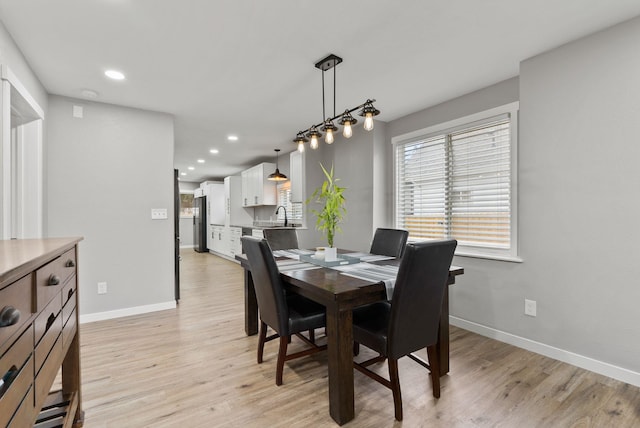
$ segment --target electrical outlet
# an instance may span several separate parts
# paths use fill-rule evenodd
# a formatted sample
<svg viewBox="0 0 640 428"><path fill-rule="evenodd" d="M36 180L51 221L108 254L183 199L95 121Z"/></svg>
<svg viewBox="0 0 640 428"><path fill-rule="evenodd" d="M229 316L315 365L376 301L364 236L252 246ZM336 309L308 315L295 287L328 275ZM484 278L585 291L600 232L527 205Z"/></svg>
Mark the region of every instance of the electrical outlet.
<svg viewBox="0 0 640 428"><path fill-rule="evenodd" d="M105 282L99 282L98 285L98 294L106 294L107 292L107 283Z"/></svg>
<svg viewBox="0 0 640 428"><path fill-rule="evenodd" d="M537 310L536 306L536 301L534 300L525 299L525 315L536 317Z"/></svg>

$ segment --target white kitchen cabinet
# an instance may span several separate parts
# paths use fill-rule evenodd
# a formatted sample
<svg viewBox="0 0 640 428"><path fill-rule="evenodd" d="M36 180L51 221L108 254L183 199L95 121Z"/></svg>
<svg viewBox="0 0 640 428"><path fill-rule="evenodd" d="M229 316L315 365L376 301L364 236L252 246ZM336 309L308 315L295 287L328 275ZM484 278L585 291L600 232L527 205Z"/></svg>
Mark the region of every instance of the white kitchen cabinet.
<svg viewBox="0 0 640 428"><path fill-rule="evenodd" d="M241 173L242 193L242 206L247 207L269 205L276 205L277 199L276 182L267 180L269 174L275 171L275 164L269 163L261 163Z"/></svg>
<svg viewBox="0 0 640 428"><path fill-rule="evenodd" d="M255 237L260 238L264 238L264 236L263 229L252 229L252 236Z"/></svg>
<svg viewBox="0 0 640 428"><path fill-rule="evenodd" d="M219 225L224 223L225 217L224 204L225 206L225 186L223 182L216 182L209 181L199 184L203 194L207 199L207 224L214 225Z"/></svg>
<svg viewBox="0 0 640 428"><path fill-rule="evenodd" d="M290 202L304 202L305 194L304 196L305 180L304 167L305 163L304 152L302 153L296 150L290 153L290 170L289 174L290 184Z"/></svg>
<svg viewBox="0 0 640 428"><path fill-rule="evenodd" d="M218 253L226 255L230 254L229 253L229 249L228 232L226 227L222 226L212 226L212 236L213 244L211 250Z"/></svg>
<svg viewBox="0 0 640 428"><path fill-rule="evenodd" d="M241 176L229 176L224 179L225 195L225 226L239 225L252 225L253 221L253 214L250 209L249 211L243 207L243 202L244 198L242 194L242 186L243 180Z"/></svg>
<svg viewBox="0 0 640 428"><path fill-rule="evenodd" d="M237 254L242 254L242 244L241 240L242 234L242 227L227 227L228 235L228 255L233 258Z"/></svg>

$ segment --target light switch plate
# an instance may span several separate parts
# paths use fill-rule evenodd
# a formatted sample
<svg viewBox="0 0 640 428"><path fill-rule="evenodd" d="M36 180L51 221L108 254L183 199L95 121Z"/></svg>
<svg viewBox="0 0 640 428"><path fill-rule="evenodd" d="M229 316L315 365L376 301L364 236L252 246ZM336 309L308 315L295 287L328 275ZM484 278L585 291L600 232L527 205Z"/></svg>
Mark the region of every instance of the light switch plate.
<svg viewBox="0 0 640 428"><path fill-rule="evenodd" d="M83 106L73 105L73 117L76 118L83 118Z"/></svg>
<svg viewBox="0 0 640 428"><path fill-rule="evenodd" d="M159 209L155 208L157 209L151 209L151 219L154 220L160 220L167 219L168 217L167 209Z"/></svg>

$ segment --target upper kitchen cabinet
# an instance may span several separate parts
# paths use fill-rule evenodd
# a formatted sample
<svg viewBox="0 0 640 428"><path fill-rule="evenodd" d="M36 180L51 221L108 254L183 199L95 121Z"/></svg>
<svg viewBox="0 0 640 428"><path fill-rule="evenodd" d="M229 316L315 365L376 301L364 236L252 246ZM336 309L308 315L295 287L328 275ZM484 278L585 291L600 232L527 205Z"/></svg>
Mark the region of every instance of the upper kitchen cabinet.
<svg viewBox="0 0 640 428"><path fill-rule="evenodd" d="M229 176L224 179L225 195L225 226L236 226L253 225L253 217L243 206L244 196L243 198L242 184L243 182L241 176Z"/></svg>
<svg viewBox="0 0 640 428"><path fill-rule="evenodd" d="M225 221L225 212L224 208L225 202L225 188L224 183L208 181L200 184L201 194L207 198L207 224L223 225Z"/></svg>
<svg viewBox="0 0 640 428"><path fill-rule="evenodd" d="M290 202L295 203L304 201L304 193L305 183L304 164L305 166L304 151L302 154L297 150L290 153L290 171L289 175L290 181Z"/></svg>
<svg viewBox="0 0 640 428"><path fill-rule="evenodd" d="M269 205L276 205L277 200L276 183L267 179L268 175L275 170L276 165L272 163L261 163L241 173L242 191L242 206L247 207Z"/></svg>

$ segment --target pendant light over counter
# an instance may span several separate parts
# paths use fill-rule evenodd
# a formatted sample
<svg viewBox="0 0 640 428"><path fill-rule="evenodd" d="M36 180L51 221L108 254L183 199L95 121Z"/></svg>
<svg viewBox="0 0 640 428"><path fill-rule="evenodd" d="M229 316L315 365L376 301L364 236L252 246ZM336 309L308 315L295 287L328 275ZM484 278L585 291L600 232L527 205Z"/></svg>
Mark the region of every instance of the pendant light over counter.
<svg viewBox="0 0 640 428"><path fill-rule="evenodd" d="M370 131L374 128L373 117L378 115L381 112L372 105L376 100L367 99L364 103L351 109L347 109L341 114L335 115L336 85L336 66L343 61L341 57L331 54L314 65L322 71L323 113L323 121L317 125L313 125L305 131L299 131L293 142L297 144L300 152L304 152L304 144L310 142L311 149L317 149L319 145L319 139L323 135L318 129L325 132L325 142L331 145L334 141L334 133L339 128L334 124L334 120L339 119L338 124L343 126L343 137L350 138L353 133L352 126L359 122L350 114L359 109L362 109L357 113L365 118L364 127L365 131ZM331 69L334 69L333 92L333 117L326 117L325 110L325 99L324 72Z"/></svg>
<svg viewBox="0 0 640 428"><path fill-rule="evenodd" d="M287 176L281 173L280 172L278 166L278 157L280 150L281 149L273 149L276 153L276 168L275 172L269 175L267 179L271 181L284 181L288 180Z"/></svg>

